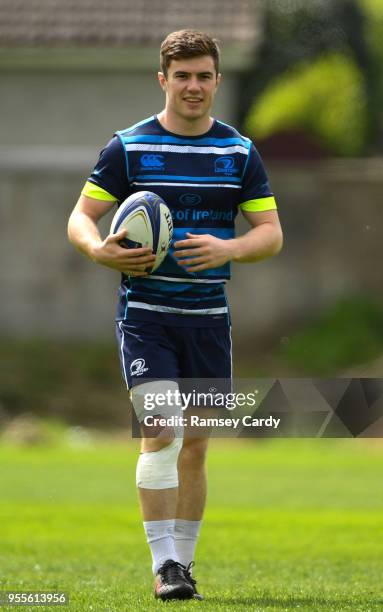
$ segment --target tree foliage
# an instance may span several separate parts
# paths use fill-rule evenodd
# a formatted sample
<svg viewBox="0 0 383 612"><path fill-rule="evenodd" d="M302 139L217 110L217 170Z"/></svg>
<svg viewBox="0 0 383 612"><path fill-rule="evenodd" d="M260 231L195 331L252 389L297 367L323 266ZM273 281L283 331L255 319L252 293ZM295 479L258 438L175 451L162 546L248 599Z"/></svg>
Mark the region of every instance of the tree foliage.
<svg viewBox="0 0 383 612"><path fill-rule="evenodd" d="M368 120L366 94L362 74L352 59L339 53L333 53L324 56L310 63L306 62L298 65L273 81L253 104L245 122L245 130L259 139L263 139L279 131L301 128L331 152L338 155L351 156L361 154L365 143Z"/></svg>
<svg viewBox="0 0 383 612"><path fill-rule="evenodd" d="M286 131L291 127L299 131L306 131L335 155L358 155L378 150L383 129L383 78L382 74L383 58L383 0L266 0L264 4L264 36L252 69L242 75L238 110L239 119L250 136L265 137L281 130Z"/></svg>

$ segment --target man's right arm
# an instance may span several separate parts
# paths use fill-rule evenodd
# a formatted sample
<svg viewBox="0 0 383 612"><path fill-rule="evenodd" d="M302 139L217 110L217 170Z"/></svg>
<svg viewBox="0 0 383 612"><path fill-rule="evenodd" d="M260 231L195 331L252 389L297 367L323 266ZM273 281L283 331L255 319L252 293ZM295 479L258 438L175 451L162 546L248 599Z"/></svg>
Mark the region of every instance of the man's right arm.
<svg viewBox="0 0 383 612"><path fill-rule="evenodd" d="M121 230L115 234L110 234L103 241L97 226L98 221L112 209L113 202L100 200L81 195L69 219L68 226L68 236L71 243L79 250L95 262L131 276L147 276L145 269L155 262L155 258L150 248L127 249L120 246L119 242L127 235L127 230Z"/></svg>

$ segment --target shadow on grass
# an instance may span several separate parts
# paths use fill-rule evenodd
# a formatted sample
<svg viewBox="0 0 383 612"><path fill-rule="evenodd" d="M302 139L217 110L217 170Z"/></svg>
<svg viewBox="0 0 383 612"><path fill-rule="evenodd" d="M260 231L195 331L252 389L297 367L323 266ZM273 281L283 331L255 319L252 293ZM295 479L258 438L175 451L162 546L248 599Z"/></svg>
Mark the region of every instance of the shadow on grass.
<svg viewBox="0 0 383 612"><path fill-rule="evenodd" d="M298 606L306 606L314 608L318 606L335 605L339 606L347 605L351 607L360 606L362 610L367 602L367 594L366 599L356 598L339 598L297 597L293 597L289 600L267 596L241 597L207 597L206 600L208 604L215 603L219 606L223 604L238 605L251 606L274 606L275 608L294 609ZM383 598L372 598L368 595L368 606L379 605L383 606Z"/></svg>

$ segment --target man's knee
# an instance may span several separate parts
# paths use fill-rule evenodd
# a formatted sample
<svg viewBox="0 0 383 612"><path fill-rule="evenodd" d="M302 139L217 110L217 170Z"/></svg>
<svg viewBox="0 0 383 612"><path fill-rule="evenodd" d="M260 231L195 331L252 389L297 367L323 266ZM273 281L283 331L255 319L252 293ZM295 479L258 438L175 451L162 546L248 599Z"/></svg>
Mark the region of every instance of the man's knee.
<svg viewBox="0 0 383 612"><path fill-rule="evenodd" d="M206 456L208 445L209 438L184 438L179 460L186 464L190 464L196 466L204 463Z"/></svg>
<svg viewBox="0 0 383 612"><path fill-rule="evenodd" d="M173 427L157 428L159 429L144 427L146 426L141 425L141 433L142 437L141 442L141 453L150 452L155 452L160 450L171 444L176 437L182 438L177 431L177 434L176 433Z"/></svg>
<svg viewBox="0 0 383 612"><path fill-rule="evenodd" d="M170 441L160 449L150 452L142 452L139 457L137 464L136 475L136 483L139 488L150 489L165 489L178 487L178 470L177 463L182 444L182 439L176 437Z"/></svg>
<svg viewBox="0 0 383 612"><path fill-rule="evenodd" d="M163 394L166 389L178 389L178 385L172 381L153 381L155 382L144 383L133 388L132 393L132 402L138 419L141 425L142 438L141 453L137 463L136 480L138 488L151 489L162 489L178 487L178 457L182 446L183 432L183 425L168 426L167 422L170 416L177 424L181 409L168 406L157 408L158 414L147 413L146 401L149 396L152 402L158 392ZM144 417L150 415L150 424ZM150 411L154 406L150 405Z"/></svg>

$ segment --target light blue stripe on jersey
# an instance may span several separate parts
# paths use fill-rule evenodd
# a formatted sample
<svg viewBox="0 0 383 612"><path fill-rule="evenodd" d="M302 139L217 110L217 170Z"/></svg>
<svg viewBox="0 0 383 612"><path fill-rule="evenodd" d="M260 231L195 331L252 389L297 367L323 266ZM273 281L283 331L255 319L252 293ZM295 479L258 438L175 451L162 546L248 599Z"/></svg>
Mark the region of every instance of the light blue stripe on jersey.
<svg viewBox="0 0 383 612"><path fill-rule="evenodd" d="M126 167L128 182L132 181L131 180L129 169L129 162L128 153L124 145L124 140L120 133L117 132L116 134L119 139L121 143L123 148L124 148L124 152Z"/></svg>
<svg viewBox="0 0 383 612"><path fill-rule="evenodd" d="M241 178L241 181L243 181L247 168L250 159L251 151L251 142L250 144L246 161L244 165L244 167Z"/></svg>
<svg viewBox="0 0 383 612"><path fill-rule="evenodd" d="M160 135L160 136L145 135L129 136L125 136L119 132L117 132L124 140L125 144L132 143L149 143L160 144L164 143L167 144L194 145L198 146L205 145L209 145L219 147L226 147L232 145L240 145L249 148L250 146L248 141L240 138L202 138L193 140L189 140L185 138L180 138Z"/></svg>
<svg viewBox="0 0 383 612"><path fill-rule="evenodd" d="M220 287L221 283L219 282L209 284L205 283L178 282L176 283L169 281L152 279L151 275L150 275L144 279L140 278L139 283L135 279L135 285L137 282L137 287L141 286L147 289L155 288L162 291L164 289L171 291L174 296L185 291L190 290L203 294L204 293L210 295L210 292L215 291Z"/></svg>
<svg viewBox="0 0 383 612"><path fill-rule="evenodd" d="M138 122L135 124L124 130L120 130L119 132L115 132L122 135L129 133L133 131L137 128L142 126L143 125L152 121L156 118L155 117L154 115L150 117Z"/></svg>
<svg viewBox="0 0 383 612"><path fill-rule="evenodd" d="M171 175L148 175L137 175L131 178L144 179L169 179L183 181L197 181L201 183L208 182L220 182L220 177L203 177L193 176ZM222 182L231 182L240 183L241 179L238 177L232 177L222 176Z"/></svg>
<svg viewBox="0 0 383 612"><path fill-rule="evenodd" d="M146 296L145 292L141 291L139 286L133 288L128 289L128 295L131 297L132 292L136 296L138 292L142 299L146 297L152 299L157 297L162 299L166 298L165 292L157 293L152 291ZM193 297L196 302L207 301L213 302L221 301L221 303L224 298L224 294L212 297L211 295L204 296L201 295ZM175 298L173 295L172 301L173 303L184 302L191 302L192 298L187 296L177 295Z"/></svg>
<svg viewBox="0 0 383 612"><path fill-rule="evenodd" d="M173 231L173 235L172 246L178 240L182 240L187 239L186 234L188 232L194 234L212 234L216 237L224 239L230 238L234 236L234 228L228 227L230 228L204 227L193 228L185 227L174 227Z"/></svg>
<svg viewBox="0 0 383 612"><path fill-rule="evenodd" d="M152 116L139 122L138 122L129 128L125 130L121 131L117 131L116 134L120 141L124 149L125 160L128 180L130 182L129 162L128 153L125 147L125 138L124 134L129 133L133 131L137 128L150 122L155 118Z"/></svg>

